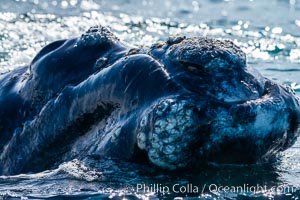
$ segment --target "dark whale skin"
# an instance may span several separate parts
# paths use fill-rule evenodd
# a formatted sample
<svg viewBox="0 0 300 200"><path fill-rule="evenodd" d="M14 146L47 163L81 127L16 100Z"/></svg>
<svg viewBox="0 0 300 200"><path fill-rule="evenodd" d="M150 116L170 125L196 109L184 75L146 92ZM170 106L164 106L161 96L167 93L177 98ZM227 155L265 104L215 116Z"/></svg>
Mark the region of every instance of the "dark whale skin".
<svg viewBox="0 0 300 200"><path fill-rule="evenodd" d="M97 159L108 158L135 161L148 159L153 165L166 169L196 168L203 163L211 162L237 164L267 162L294 143L299 133L300 115L299 101L292 90L288 87L282 86L262 76L255 70L247 66L245 55L242 50L231 42L199 37L190 38L180 37L172 37L167 42L155 44L149 48L130 49L123 44L110 31L103 27L92 27L79 38L56 41L43 48L28 66L21 67L0 76L0 174L6 175L41 171L54 168L63 162L76 159L86 162L90 158Z"/></svg>

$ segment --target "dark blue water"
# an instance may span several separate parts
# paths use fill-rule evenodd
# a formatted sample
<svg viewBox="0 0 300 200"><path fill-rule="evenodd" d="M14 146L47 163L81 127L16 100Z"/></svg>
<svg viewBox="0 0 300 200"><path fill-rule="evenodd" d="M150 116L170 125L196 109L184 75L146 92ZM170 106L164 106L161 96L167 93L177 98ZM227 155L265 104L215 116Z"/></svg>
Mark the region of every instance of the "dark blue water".
<svg viewBox="0 0 300 200"><path fill-rule="evenodd" d="M52 41L63 38L77 37L91 26L98 25L108 26L126 44L132 46L148 45L160 40L165 40L171 35L179 34L189 36L208 36L223 39L230 39L243 48L247 54L248 64L254 67L266 76L283 84L290 85L300 96L300 0L225 0L173 1L167 0L163 1L103 0L72 0L68 1L48 0L0 0L0 74L28 63L43 46ZM267 165L235 166L222 166L210 165L193 172L189 171L178 172L174 174L155 170L151 167L112 161L99 162L95 168L88 168L78 161L64 163L57 169L34 174L28 174L6 177L0 176L0 199L38 199L42 198L53 199L147 199L249 199L300 199L300 141L283 153L274 164Z"/></svg>

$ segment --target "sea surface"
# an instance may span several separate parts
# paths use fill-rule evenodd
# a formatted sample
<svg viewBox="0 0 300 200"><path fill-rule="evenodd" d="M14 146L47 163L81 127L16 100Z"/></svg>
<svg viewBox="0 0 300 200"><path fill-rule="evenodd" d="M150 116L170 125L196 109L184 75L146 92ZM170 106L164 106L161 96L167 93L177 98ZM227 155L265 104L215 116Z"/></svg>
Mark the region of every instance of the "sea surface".
<svg viewBox="0 0 300 200"><path fill-rule="evenodd" d="M246 52L248 65L254 67L264 75L282 84L290 85L300 97L300 0L196 0L192 1L174 0L71 0L67 1L49 0L0 0L0 73L4 73L20 66L26 65L42 47L53 41L64 38L78 37L91 26L100 25L109 27L123 42L132 47L147 46L158 41L165 41L170 35L205 36L223 39L231 39ZM174 199L296 199L300 198L300 138L296 144L280 155L275 163L267 165L217 165L211 164L195 171L185 171L174 173L159 171L148 166L111 161L99 162L98 168L88 168L77 160L61 164L57 169L46 171L36 174L24 174L13 176L0 176L0 199Z"/></svg>

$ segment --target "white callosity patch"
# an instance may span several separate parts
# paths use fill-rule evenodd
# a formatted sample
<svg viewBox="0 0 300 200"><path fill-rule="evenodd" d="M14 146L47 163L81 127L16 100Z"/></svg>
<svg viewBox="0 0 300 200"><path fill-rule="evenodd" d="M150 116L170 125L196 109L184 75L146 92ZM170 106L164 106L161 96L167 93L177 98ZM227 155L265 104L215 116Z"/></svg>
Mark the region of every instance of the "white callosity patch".
<svg viewBox="0 0 300 200"><path fill-rule="evenodd" d="M146 149L146 142L147 138L146 133L142 132L139 132L137 136L137 144L140 149Z"/></svg>
<svg viewBox="0 0 300 200"><path fill-rule="evenodd" d="M186 167L190 162L192 150L190 149L197 141L199 137L197 135L196 118L193 111L196 107L194 101L188 100L166 99L159 102L150 113L144 115L140 123L139 131L137 135L137 144L139 148L147 151L150 161L156 165L162 167L162 168L175 169Z"/></svg>
<svg viewBox="0 0 300 200"><path fill-rule="evenodd" d="M220 70L231 70L231 66L232 67L228 61L217 57L217 58L212 59L210 62L205 65L204 66L205 70L208 71L213 71L218 72Z"/></svg>
<svg viewBox="0 0 300 200"><path fill-rule="evenodd" d="M80 39L77 43L76 45L90 46L103 45L108 45L114 43L114 42L119 40L116 36L111 33L107 28L100 26L97 26L90 28L86 33L82 34L82 35Z"/></svg>
<svg viewBox="0 0 300 200"><path fill-rule="evenodd" d="M205 71L214 73L219 71L245 68L246 65L245 60L246 62L245 54L240 48L233 44L233 42L227 40L223 41L208 38L202 37L204 38L187 38L178 43L171 46L166 53L168 57L175 62L195 64L200 70L204 65Z"/></svg>
<svg viewBox="0 0 300 200"><path fill-rule="evenodd" d="M140 149L145 150L146 148L147 134L145 132L141 131L139 133L138 131L137 138L137 144ZM148 122L148 115L144 115L140 123L140 128L141 130L145 130Z"/></svg>
<svg viewBox="0 0 300 200"><path fill-rule="evenodd" d="M117 141L116 140L119 136L121 132L121 127L119 126L120 127L116 127L112 132L111 142Z"/></svg>
<svg viewBox="0 0 300 200"><path fill-rule="evenodd" d="M273 99L272 102L259 100L251 101L239 105L248 109L238 111L239 117L234 117L236 114L221 108L217 110L218 114L216 118L210 122L210 129L211 131L204 145L199 148L200 157L213 153L213 155L217 156L221 155L226 156L226 150L234 154L238 154L243 151L250 154L244 154L244 159L248 158L252 158L259 162L264 162L274 157L278 151L281 151L285 143L289 141L287 134L291 134L290 129L290 113L281 103L283 102L273 103L277 101ZM240 150L241 152L235 152Z"/></svg>

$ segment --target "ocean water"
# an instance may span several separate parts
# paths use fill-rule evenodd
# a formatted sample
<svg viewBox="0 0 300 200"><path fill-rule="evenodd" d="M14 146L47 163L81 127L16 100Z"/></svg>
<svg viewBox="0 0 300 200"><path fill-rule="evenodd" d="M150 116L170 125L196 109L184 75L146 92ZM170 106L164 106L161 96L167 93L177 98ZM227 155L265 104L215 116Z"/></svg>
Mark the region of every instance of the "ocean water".
<svg viewBox="0 0 300 200"><path fill-rule="evenodd" d="M139 1L129 0L71 0L67 1L49 0L0 0L0 73L4 73L20 66L28 64L35 54L44 46L53 41L64 38L78 37L91 26L98 25L107 26L126 44L134 47L150 45L155 42L166 40L170 35L207 36L222 39L231 39L246 52L248 65L254 67L264 75L278 82L291 86L300 97L300 0L196 0L192 1L172 0L143 0ZM196 171L185 171L174 173L159 171L148 166L111 161L100 162L94 169L85 166L77 160L61 164L57 169L46 171L36 174L24 174L13 176L0 176L0 199L173 199L300 199L300 140L295 145L280 155L275 163L268 165L237 166L233 165L210 165Z"/></svg>

